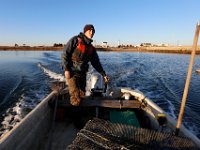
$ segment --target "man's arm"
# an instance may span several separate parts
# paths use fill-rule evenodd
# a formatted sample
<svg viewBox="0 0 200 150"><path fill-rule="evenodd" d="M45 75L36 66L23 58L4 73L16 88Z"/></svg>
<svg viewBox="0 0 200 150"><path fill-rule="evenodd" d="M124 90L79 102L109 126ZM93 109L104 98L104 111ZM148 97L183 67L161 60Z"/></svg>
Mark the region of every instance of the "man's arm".
<svg viewBox="0 0 200 150"><path fill-rule="evenodd" d="M104 81L107 83L109 80L109 78L106 74L100 62L98 55L96 51L96 50L95 48L91 57L91 65L104 77Z"/></svg>
<svg viewBox="0 0 200 150"><path fill-rule="evenodd" d="M77 45L77 36L73 37L67 42L67 43L63 50L63 52L61 56L62 61L62 65L65 72L65 77L69 79L70 77L70 73L72 65L72 61L71 58L73 52Z"/></svg>

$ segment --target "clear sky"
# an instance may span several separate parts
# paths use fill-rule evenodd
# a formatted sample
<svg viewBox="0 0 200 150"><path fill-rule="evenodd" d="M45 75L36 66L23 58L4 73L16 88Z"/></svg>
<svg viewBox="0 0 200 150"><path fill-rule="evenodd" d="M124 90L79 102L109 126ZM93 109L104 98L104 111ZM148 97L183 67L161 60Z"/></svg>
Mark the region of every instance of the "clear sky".
<svg viewBox="0 0 200 150"><path fill-rule="evenodd" d="M157 44L160 43L166 43L175 45L179 44L184 45L192 45L193 43L194 33L196 24L200 21L200 0L0 0L0 45L13 45L16 43L20 45L24 44L32 46L39 45L52 45L55 43L61 43L65 44L72 36L79 34L83 29L84 25L89 23L94 25L96 30L94 39L98 45L105 41L112 45L117 45L120 40L120 44L139 44L145 42L149 42Z"/></svg>

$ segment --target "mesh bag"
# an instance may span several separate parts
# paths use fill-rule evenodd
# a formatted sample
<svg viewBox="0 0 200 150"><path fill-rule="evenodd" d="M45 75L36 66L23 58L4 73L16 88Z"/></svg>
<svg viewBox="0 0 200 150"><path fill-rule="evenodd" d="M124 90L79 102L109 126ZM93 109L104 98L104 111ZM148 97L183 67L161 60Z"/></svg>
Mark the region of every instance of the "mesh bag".
<svg viewBox="0 0 200 150"><path fill-rule="evenodd" d="M137 128L133 126L113 123L103 120L96 118L95 119L88 121L83 129L81 129L77 136L71 145L67 146L69 150L79 150L77 149L84 150L101 150L105 149L116 150L130 150L134 149L145 150L150 150L150 149L154 150L158 149L167 150L194 150L198 149L194 143L189 139L185 137L176 136L169 133L165 133L159 132L152 130L140 128Z"/></svg>

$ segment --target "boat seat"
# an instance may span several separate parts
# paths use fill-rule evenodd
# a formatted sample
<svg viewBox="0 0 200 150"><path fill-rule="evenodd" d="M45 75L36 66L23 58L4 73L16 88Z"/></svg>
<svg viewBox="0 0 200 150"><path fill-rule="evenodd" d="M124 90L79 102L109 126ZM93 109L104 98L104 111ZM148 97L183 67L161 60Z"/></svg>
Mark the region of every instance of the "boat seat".
<svg viewBox="0 0 200 150"><path fill-rule="evenodd" d="M141 107L141 103L139 101L133 100L122 100L116 99L104 98L106 99L98 98L94 98L88 97L84 99L83 99L80 104L80 107L98 107L115 108L139 108ZM58 102L58 107L70 107L72 106L69 101L69 99L59 99Z"/></svg>

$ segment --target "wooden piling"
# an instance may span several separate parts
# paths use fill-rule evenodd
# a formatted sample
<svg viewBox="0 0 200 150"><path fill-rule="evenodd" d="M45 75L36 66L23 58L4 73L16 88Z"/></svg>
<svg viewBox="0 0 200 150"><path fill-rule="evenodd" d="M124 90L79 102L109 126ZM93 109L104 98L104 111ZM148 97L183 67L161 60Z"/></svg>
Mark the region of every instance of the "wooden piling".
<svg viewBox="0 0 200 150"><path fill-rule="evenodd" d="M196 28L193 44L191 55L190 61L189 65L188 70L186 81L183 95L181 105L178 119L176 128L175 135L178 135L179 133L180 128L182 121L184 110L186 102L186 100L188 92L191 76L192 72L192 68L194 63L195 53L197 46L199 34L200 28L200 23L197 23Z"/></svg>

